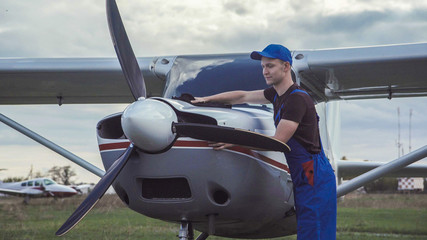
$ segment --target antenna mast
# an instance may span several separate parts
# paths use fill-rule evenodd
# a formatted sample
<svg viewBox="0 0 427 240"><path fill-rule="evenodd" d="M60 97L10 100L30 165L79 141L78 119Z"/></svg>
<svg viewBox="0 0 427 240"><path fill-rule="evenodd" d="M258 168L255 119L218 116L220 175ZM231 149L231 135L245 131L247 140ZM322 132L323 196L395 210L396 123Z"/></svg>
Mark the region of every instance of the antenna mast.
<svg viewBox="0 0 427 240"><path fill-rule="evenodd" d="M411 108L409 112L409 152L411 152L411 124L413 109Z"/></svg>
<svg viewBox="0 0 427 240"><path fill-rule="evenodd" d="M402 145L400 141L400 109L398 106L397 110L398 120L398 137L397 141L398 155L399 159L401 156L401 147Z"/></svg>

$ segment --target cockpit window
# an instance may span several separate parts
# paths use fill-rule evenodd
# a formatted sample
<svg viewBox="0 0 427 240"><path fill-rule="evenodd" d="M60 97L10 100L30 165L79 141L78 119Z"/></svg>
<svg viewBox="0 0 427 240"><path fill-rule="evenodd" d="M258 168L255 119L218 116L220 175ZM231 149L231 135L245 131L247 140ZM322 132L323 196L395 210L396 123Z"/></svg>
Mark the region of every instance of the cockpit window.
<svg viewBox="0 0 427 240"><path fill-rule="evenodd" d="M174 66L171 70L166 90L164 96L168 98L179 97L184 93L188 93L196 97L207 96L223 92L237 90L244 90L248 91L264 89L268 87L262 74L262 69L259 61L255 61L249 58L249 54L235 54L226 56L222 55L216 56L194 56L178 57L175 61Z"/></svg>
<svg viewBox="0 0 427 240"><path fill-rule="evenodd" d="M56 183L52 180L48 179L44 179L44 184L45 186L54 184Z"/></svg>

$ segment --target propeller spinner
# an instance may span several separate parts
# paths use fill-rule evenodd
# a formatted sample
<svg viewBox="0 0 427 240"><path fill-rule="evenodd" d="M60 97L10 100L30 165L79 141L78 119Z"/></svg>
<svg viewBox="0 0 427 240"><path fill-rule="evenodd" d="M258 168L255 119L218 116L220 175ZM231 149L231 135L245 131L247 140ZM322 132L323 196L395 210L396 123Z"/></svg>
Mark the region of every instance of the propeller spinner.
<svg viewBox="0 0 427 240"><path fill-rule="evenodd" d="M141 99L129 105L122 115L121 121L123 130L126 136L140 149L146 152L153 153L163 152L163 151L168 150L175 140L178 135L172 131L172 122L178 122L177 116L174 110L164 102L152 99Z"/></svg>

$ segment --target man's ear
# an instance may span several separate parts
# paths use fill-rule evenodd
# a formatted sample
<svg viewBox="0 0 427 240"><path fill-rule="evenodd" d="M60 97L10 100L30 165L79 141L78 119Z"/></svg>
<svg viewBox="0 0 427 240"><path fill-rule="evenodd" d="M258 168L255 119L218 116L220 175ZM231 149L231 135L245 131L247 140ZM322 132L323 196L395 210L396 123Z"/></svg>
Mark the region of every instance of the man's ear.
<svg viewBox="0 0 427 240"><path fill-rule="evenodd" d="M283 71L285 72L288 66L288 62L283 62L282 67L283 65Z"/></svg>

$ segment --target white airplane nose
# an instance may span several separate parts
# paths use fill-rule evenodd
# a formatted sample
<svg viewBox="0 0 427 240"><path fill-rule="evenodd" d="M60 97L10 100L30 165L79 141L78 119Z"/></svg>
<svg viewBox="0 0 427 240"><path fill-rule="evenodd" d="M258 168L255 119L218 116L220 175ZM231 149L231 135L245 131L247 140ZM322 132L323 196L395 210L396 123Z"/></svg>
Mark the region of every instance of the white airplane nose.
<svg viewBox="0 0 427 240"><path fill-rule="evenodd" d="M125 134L137 147L148 152L159 152L165 149L172 144L176 137L176 134L172 132L172 122L178 122L177 116L173 109L165 103L158 100L150 99L141 99L128 106L122 115L122 127Z"/></svg>
<svg viewBox="0 0 427 240"><path fill-rule="evenodd" d="M63 197L67 197L72 196L77 194L77 191L74 189L70 187L61 185L58 185L54 184L56 185L51 185L47 187L46 186L46 191L49 192L54 196Z"/></svg>
<svg viewBox="0 0 427 240"><path fill-rule="evenodd" d="M51 190L53 190L60 191L66 193L76 193L78 192L74 189L70 187L61 185L56 185L58 186L54 186L56 187Z"/></svg>
<svg viewBox="0 0 427 240"><path fill-rule="evenodd" d="M77 191L75 189L68 187L67 191L68 190L67 192L72 193L78 194L77 193Z"/></svg>

